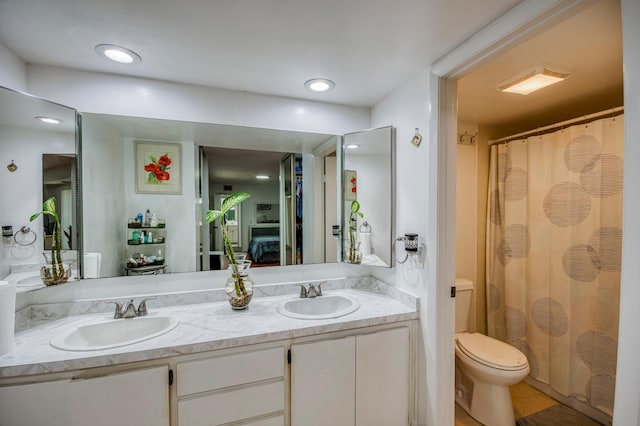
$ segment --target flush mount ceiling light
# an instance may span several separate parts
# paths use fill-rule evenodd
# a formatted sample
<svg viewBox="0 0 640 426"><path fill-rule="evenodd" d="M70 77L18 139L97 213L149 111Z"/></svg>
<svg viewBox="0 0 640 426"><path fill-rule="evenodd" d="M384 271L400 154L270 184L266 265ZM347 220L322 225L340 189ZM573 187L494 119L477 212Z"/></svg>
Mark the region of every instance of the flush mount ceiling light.
<svg viewBox="0 0 640 426"><path fill-rule="evenodd" d="M63 120L51 117L43 116L36 116L35 119L48 124L61 124Z"/></svg>
<svg viewBox="0 0 640 426"><path fill-rule="evenodd" d="M256 179L261 180L268 180L269 178L269 176L267 175L256 175Z"/></svg>
<svg viewBox="0 0 640 426"><path fill-rule="evenodd" d="M95 47L95 51L100 55L105 57L113 61L124 64L132 64L141 62L141 57L136 53L126 48L119 46L108 44L100 44Z"/></svg>
<svg viewBox="0 0 640 426"><path fill-rule="evenodd" d="M539 67L522 74L521 74L502 83L497 87L497 89L504 92L515 93L523 95L526 95L543 88L561 81L568 77L569 73L551 70L543 67Z"/></svg>
<svg viewBox="0 0 640 426"><path fill-rule="evenodd" d="M335 87L335 83L331 80L320 78L316 78L308 80L304 83L306 88L312 91L317 92L325 92L330 90Z"/></svg>
<svg viewBox="0 0 640 426"><path fill-rule="evenodd" d="M349 149L356 149L360 147L360 145L358 144L350 144L346 145L346 148Z"/></svg>

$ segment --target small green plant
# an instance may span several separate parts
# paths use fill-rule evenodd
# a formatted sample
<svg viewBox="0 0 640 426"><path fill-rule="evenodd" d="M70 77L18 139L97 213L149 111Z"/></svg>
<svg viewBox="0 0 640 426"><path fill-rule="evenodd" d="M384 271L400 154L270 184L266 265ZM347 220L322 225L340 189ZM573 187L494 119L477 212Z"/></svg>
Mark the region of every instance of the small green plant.
<svg viewBox="0 0 640 426"><path fill-rule="evenodd" d="M224 246L224 253L232 270L235 282L235 291L238 296L246 296L243 282L240 278L238 272L238 263L230 240L228 236L228 226L226 222L226 214L233 208L250 198L250 194L243 192L237 192L226 197L222 203L220 210L208 210L206 213L206 222L211 223L219 219L220 219Z"/></svg>
<svg viewBox="0 0 640 426"><path fill-rule="evenodd" d="M61 256L61 226L59 217L56 211L56 201L55 197L51 197L43 203L42 211L34 214L30 217L30 221L33 221L41 215L50 215L54 220L52 232L51 263L51 278L54 283L56 283L64 277L65 273L64 267Z"/></svg>
<svg viewBox="0 0 640 426"><path fill-rule="evenodd" d="M357 221L358 217L364 218L364 214L360 210L360 204L357 200L353 200L351 204L351 208L349 218L349 247L347 255L347 258L350 263L359 263L358 253L356 244L357 232Z"/></svg>

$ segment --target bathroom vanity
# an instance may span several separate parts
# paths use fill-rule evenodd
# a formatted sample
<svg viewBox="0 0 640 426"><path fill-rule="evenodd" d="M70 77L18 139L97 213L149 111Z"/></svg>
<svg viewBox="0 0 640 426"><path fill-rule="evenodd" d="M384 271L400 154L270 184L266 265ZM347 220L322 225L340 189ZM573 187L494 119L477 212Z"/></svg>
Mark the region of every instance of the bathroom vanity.
<svg viewBox="0 0 640 426"><path fill-rule="evenodd" d="M154 301L148 303L149 317L164 316L179 319L179 325L164 334L142 342L106 350L86 351L68 351L56 349L49 344L50 339L70 327L110 320L112 312L68 316L49 320L38 320L16 334L14 352L0 356L0 423L4 425L29 424L66 425L112 425L117 419L125 424L154 425L327 425L407 425L415 423L415 356L418 311L417 300L409 295L370 278L330 282L323 290L325 295L342 294L361 304L356 311L337 318L315 319L290 318L279 313L278 306L299 296L293 284L259 287L247 312L233 312L226 301L154 307ZM156 302L161 306L167 302L160 297Z"/></svg>

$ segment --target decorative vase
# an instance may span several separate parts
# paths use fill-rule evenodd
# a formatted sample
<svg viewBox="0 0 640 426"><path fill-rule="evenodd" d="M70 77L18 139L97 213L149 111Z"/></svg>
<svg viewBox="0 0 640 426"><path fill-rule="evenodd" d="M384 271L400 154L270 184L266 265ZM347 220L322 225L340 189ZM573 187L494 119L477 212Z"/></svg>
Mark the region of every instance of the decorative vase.
<svg viewBox="0 0 640 426"><path fill-rule="evenodd" d="M354 241L352 242L348 242L345 244L344 259L345 262L355 264L360 264L362 260L362 253L359 248L361 243L358 241Z"/></svg>
<svg viewBox="0 0 640 426"><path fill-rule="evenodd" d="M67 282L71 274L71 269L69 264L52 262L52 253L48 252L42 252L45 259L45 264L41 267L40 272L41 279L46 286L58 285Z"/></svg>
<svg viewBox="0 0 640 426"><path fill-rule="evenodd" d="M236 264L229 265L232 273L225 283L225 290L230 304L233 310L246 310L249 306L253 292L254 281L248 273L248 270L251 264L251 261L243 261Z"/></svg>
<svg viewBox="0 0 640 426"><path fill-rule="evenodd" d="M49 286L61 284L67 282L71 274L71 270L69 265L64 263L57 264L59 263L52 264L48 263L41 267L40 271L40 275L43 282L46 286Z"/></svg>

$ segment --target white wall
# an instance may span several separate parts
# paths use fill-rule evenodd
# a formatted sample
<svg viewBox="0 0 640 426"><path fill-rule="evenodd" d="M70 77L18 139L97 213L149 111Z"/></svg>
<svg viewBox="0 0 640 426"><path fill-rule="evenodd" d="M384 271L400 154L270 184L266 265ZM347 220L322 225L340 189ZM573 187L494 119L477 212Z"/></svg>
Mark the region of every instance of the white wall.
<svg viewBox="0 0 640 426"><path fill-rule="evenodd" d="M125 231L127 214L125 197L123 197L125 173L124 154L122 136L109 126L104 124L99 117L88 114L83 116L82 180L83 184L82 192L101 195L90 197L92 201L83 203L83 249L85 253L97 252L102 254L100 275L108 277L121 275L125 254Z"/></svg>
<svg viewBox="0 0 640 426"><path fill-rule="evenodd" d="M369 109L330 104L191 85L107 74L94 73L46 66L28 65L28 92L37 96L73 107L79 111L140 117L211 123L335 134L340 134L370 128Z"/></svg>
<svg viewBox="0 0 640 426"><path fill-rule="evenodd" d="M476 248L478 235L477 218L477 163L477 142L472 145L457 143L456 184L456 272L458 277L467 278L476 283ZM467 123L459 123L457 133L462 135L465 131L470 135L477 134L477 126Z"/></svg>
<svg viewBox="0 0 640 426"><path fill-rule="evenodd" d="M0 86L10 88L19 91L26 92L27 88L27 66L17 55L0 43Z"/></svg>
<svg viewBox="0 0 640 426"><path fill-rule="evenodd" d="M195 143L191 141L157 141L181 144L181 161L182 193L169 195L149 194L137 194L135 188L135 168L134 139L124 138L123 142L124 187L126 216L120 217L122 234L119 238L124 243L127 218L134 218L139 212L144 214L148 208L151 213L156 213L158 219L164 219L166 224L165 232L166 236L164 248L164 255L167 266L167 272L188 272L197 270L196 237L194 230L194 219L196 215L195 172Z"/></svg>
<svg viewBox="0 0 640 426"><path fill-rule="evenodd" d="M28 226L36 233L37 239L33 245L25 247L15 245L9 246L0 244L0 277L8 276L10 264L44 263L43 226L43 220L39 218L33 222L29 222L30 215L42 211L42 153L75 153L75 141L73 135L57 132L32 130L2 126L0 130L0 137L3 141L3 149L0 155L0 161L2 165L2 185L0 185L0 225L12 225L14 233L22 226ZM11 174L5 167L12 159L19 168Z"/></svg>
<svg viewBox="0 0 640 426"><path fill-rule="evenodd" d="M479 303L484 303L478 298L485 293L477 287L483 284L484 280L480 284L477 275L477 262L484 259L478 259L477 251L478 239L478 181L477 152L478 144L476 135L476 142L472 145L457 143L456 156L457 160L456 165L456 277L470 279L477 290L473 292L471 309L469 316L469 332L477 331L476 323L475 306ZM477 135L478 131L477 125L459 122L458 125L457 134ZM470 136L465 136L464 140L468 141Z"/></svg>
<svg viewBox="0 0 640 426"><path fill-rule="evenodd" d="M625 116L633 119L625 119L625 152L623 226L620 313L615 401L613 421L615 426L640 425L640 363L638 363L638 352L640 352L640 334L637 329L640 322L640 310L637 305L640 300L640 286L638 282L640 275L640 263L637 258L640 251L640 195L636 184L640 181L640 168L635 166L640 159L640 123L637 119L640 115L640 50L637 45L640 38L640 3L636 0L622 0L624 83Z"/></svg>
<svg viewBox="0 0 640 426"><path fill-rule="evenodd" d="M359 228L365 220L372 228L371 239L372 252L385 261L391 259L390 246L388 239L388 234L380 231L387 228L392 219L391 210L386 207L385 203L380 203L380 197L387 198L388 194L393 195L391 188L391 182L388 177L391 173L391 166L388 153L379 153L363 154L350 152L345 155L344 166L345 170L353 170L357 172L357 198L361 206L361 211L365 216L357 219ZM350 201L345 204L345 217L349 216ZM364 133L364 139L371 137ZM348 227L347 221L344 228ZM348 235L347 229L344 235Z"/></svg>
<svg viewBox="0 0 640 426"><path fill-rule="evenodd" d="M442 390L437 390L435 374L427 374L446 367L447 361L440 365L436 350L436 335L432 332L437 328L435 318L437 307L436 298L432 297L436 283L427 279L427 270L434 264L433 235L428 235L429 223L436 219L427 207L428 193L428 176L431 165L429 159L435 148L436 141L430 138L429 110L437 106L430 104L430 93L438 88L433 88L428 71L425 70L392 93L375 106L372 111L372 128L390 125L396 126L396 210L395 226L397 235L412 232L419 234L421 242L427 246L427 258L423 267L411 261L401 265L397 264L393 269L375 268L370 269L373 275L421 297L421 330L419 350L417 383L418 425L445 424L437 422L437 411L442 409L440 399ZM423 136L423 143L417 148L410 143L417 127Z"/></svg>

